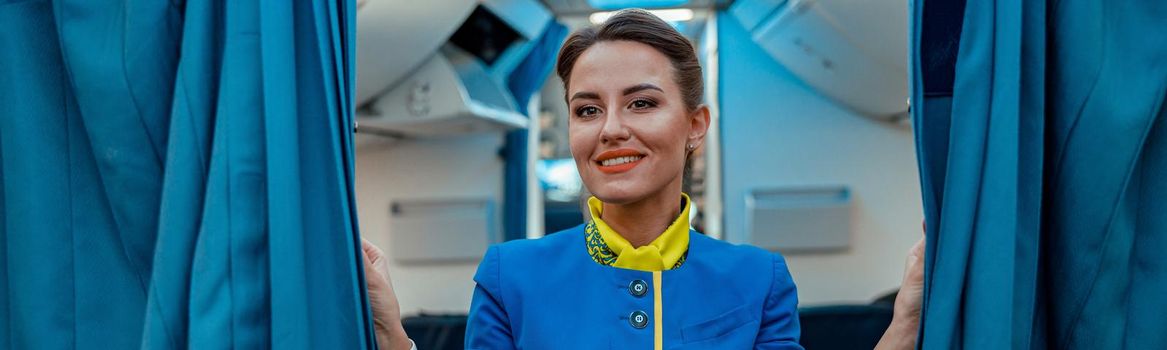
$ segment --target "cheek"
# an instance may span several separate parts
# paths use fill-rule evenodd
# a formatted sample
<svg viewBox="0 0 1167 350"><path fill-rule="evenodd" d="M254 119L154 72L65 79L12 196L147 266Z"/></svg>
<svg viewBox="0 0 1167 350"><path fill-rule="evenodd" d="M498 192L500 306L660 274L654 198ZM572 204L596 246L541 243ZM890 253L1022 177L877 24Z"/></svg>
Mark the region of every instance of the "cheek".
<svg viewBox="0 0 1167 350"><path fill-rule="evenodd" d="M587 161L595 146L595 142L594 138L589 136L586 130L576 123L570 123L568 129L568 141L570 150L573 156L578 161Z"/></svg>
<svg viewBox="0 0 1167 350"><path fill-rule="evenodd" d="M688 126L683 123L682 117L678 117L676 112L668 115L662 115L661 118L654 118L654 123L642 129L642 134L647 141L652 143L658 150L667 151L671 154L676 153L683 154L685 146L688 141Z"/></svg>

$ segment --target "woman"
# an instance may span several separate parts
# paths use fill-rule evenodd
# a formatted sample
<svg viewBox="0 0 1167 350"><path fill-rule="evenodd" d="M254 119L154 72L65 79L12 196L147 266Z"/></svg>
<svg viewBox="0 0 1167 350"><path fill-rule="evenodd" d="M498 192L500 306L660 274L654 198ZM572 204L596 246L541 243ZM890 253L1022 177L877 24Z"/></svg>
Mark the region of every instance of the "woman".
<svg viewBox="0 0 1167 350"><path fill-rule="evenodd" d="M592 219L589 223L536 240L513 241L491 247L479 265L467 328L466 349L596 349L601 348L800 349L795 286L781 256L753 247L732 245L689 230L690 200L681 190L686 159L704 140L710 120L708 107L702 105L703 87L701 68L691 43L663 20L641 10L626 10L615 15L601 25L576 32L562 45L556 69L564 84L569 112L569 135L571 150L583 182L593 195L588 202ZM388 349L408 349L411 343L401 329L398 308L387 279L367 264L379 340ZM881 348L910 348L914 342L917 295L908 295L897 308L896 321L885 335ZM370 247L374 261L380 254ZM916 294L913 287L900 294Z"/></svg>

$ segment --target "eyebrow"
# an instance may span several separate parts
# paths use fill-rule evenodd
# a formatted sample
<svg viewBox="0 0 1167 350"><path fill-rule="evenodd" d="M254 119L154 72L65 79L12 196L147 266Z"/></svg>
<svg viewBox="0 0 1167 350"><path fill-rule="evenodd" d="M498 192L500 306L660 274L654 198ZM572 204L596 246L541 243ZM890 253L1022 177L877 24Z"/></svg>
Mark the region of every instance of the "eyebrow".
<svg viewBox="0 0 1167 350"><path fill-rule="evenodd" d="M578 98L591 99L598 100L600 96L596 93L592 92L578 92L572 96L569 100L569 101L574 100Z"/></svg>
<svg viewBox="0 0 1167 350"><path fill-rule="evenodd" d="M656 90L662 92L664 91L661 88L653 84L649 83L642 83L624 89L622 94L627 95L632 94L640 91L647 90Z"/></svg>
<svg viewBox="0 0 1167 350"><path fill-rule="evenodd" d="M651 83L642 83L623 89L623 95L627 95L646 90L655 90L663 92L663 89ZM577 92L568 100L571 101L579 98L600 100L599 94L592 92Z"/></svg>

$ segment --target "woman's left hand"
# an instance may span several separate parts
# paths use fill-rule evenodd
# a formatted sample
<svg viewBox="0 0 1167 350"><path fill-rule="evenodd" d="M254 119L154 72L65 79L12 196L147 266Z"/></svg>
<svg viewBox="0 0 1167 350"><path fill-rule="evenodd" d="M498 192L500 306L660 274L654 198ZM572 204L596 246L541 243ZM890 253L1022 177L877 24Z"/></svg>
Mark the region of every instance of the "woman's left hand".
<svg viewBox="0 0 1167 350"><path fill-rule="evenodd" d="M912 326L913 330L918 327L922 309L924 265L924 254L926 237L923 237L909 250L902 284L895 301L893 320Z"/></svg>
<svg viewBox="0 0 1167 350"><path fill-rule="evenodd" d="M903 281L895 300L892 322L877 345L875 349L880 350L905 349L914 349L916 345L916 339L921 318L923 294L924 260L926 238L926 234L908 250Z"/></svg>

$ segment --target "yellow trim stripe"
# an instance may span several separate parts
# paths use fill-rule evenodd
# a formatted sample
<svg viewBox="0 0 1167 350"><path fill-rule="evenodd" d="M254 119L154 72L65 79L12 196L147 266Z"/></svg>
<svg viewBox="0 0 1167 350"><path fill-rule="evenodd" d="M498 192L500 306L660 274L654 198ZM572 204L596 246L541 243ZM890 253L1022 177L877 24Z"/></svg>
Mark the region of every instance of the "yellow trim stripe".
<svg viewBox="0 0 1167 350"><path fill-rule="evenodd" d="M662 300L662 275L661 271L653 271L652 273L654 292L654 350L663 350L663 334L662 315L663 311Z"/></svg>

